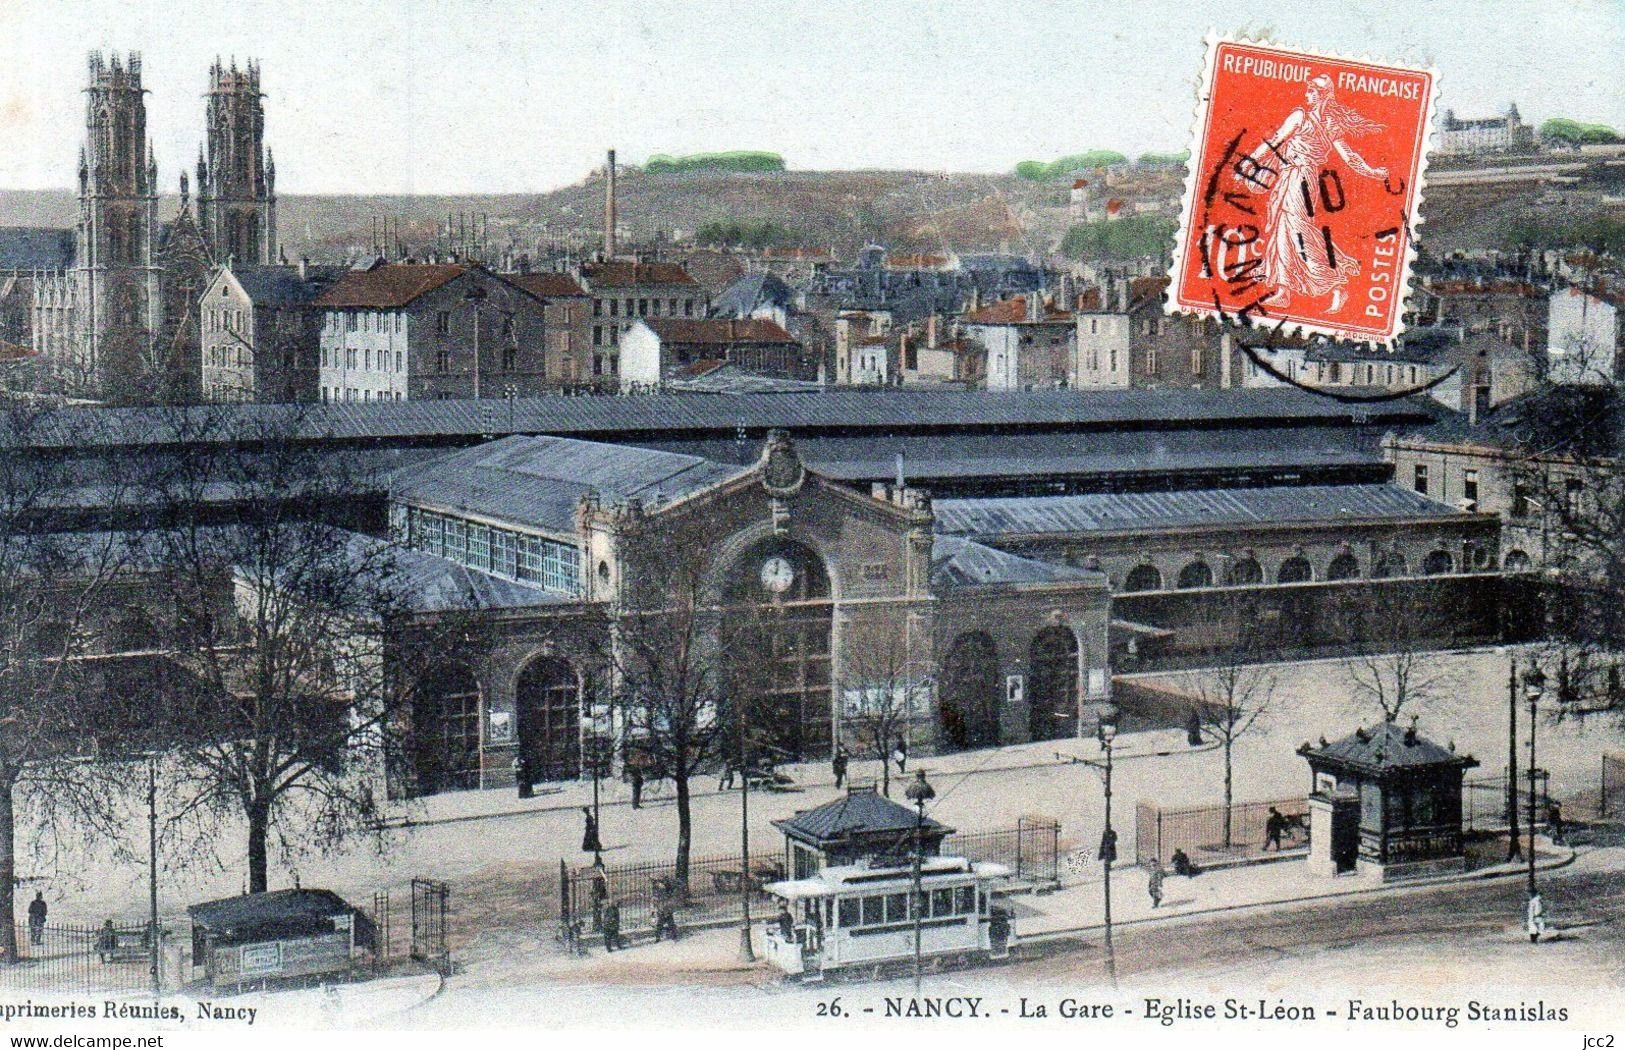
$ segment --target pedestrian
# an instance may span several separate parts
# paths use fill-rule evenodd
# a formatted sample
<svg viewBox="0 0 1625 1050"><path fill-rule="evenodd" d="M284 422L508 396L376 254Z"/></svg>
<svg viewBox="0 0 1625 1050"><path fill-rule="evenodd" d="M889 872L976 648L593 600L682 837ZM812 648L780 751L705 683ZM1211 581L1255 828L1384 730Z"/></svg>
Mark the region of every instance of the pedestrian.
<svg viewBox="0 0 1625 1050"><path fill-rule="evenodd" d="M1193 707L1186 725L1188 745L1192 747L1202 746L1203 741L1203 721L1199 709Z"/></svg>
<svg viewBox="0 0 1625 1050"><path fill-rule="evenodd" d="M906 773L907 749L906 740L901 736L899 736L894 747L892 757L897 766L899 774Z"/></svg>
<svg viewBox="0 0 1625 1050"><path fill-rule="evenodd" d="M1170 859L1175 873L1183 877L1194 877L1201 873L1201 869L1193 863L1182 848L1177 848Z"/></svg>
<svg viewBox="0 0 1625 1050"><path fill-rule="evenodd" d="M606 953L626 948L626 943L621 934L621 923L619 903L614 899L610 899L604 903L602 918L602 928Z"/></svg>
<svg viewBox="0 0 1625 1050"><path fill-rule="evenodd" d="M1541 897L1537 891L1531 891L1526 912L1526 928L1531 944L1537 943L1539 939L1546 931L1545 908Z"/></svg>
<svg viewBox="0 0 1625 1050"><path fill-rule="evenodd" d="M781 902L776 920L780 938L786 944L793 942L794 930L793 919L786 904Z"/></svg>
<svg viewBox="0 0 1625 1050"><path fill-rule="evenodd" d="M630 766L629 773L631 788L631 807L635 810L641 808L641 803L644 784L644 777L640 762Z"/></svg>
<svg viewBox="0 0 1625 1050"><path fill-rule="evenodd" d="M725 760L723 764L723 770L719 779L718 788L719 792L733 789L735 776L735 764L730 760Z"/></svg>
<svg viewBox="0 0 1625 1050"><path fill-rule="evenodd" d="M524 799L533 798L533 783L530 773L529 765L523 752L518 752L513 760L513 769L516 785L518 798Z"/></svg>
<svg viewBox="0 0 1625 1050"><path fill-rule="evenodd" d="M1282 848L1282 836L1287 826L1287 820L1276 808L1271 805L1266 823L1266 840L1263 846L1263 851L1267 851L1272 843L1278 853Z"/></svg>
<svg viewBox="0 0 1625 1050"><path fill-rule="evenodd" d="M835 785L837 789L841 788L846 775L848 764L848 758L843 748L838 746L832 759L832 770L834 775Z"/></svg>
<svg viewBox="0 0 1625 1050"><path fill-rule="evenodd" d="M599 857L592 870L591 889L591 896L593 908L593 929L601 932L604 928L604 908L609 899L609 886L605 869Z"/></svg>
<svg viewBox="0 0 1625 1050"><path fill-rule="evenodd" d="M679 938L679 932L675 917L675 906L669 896L663 894L656 899L654 910L656 942L667 936L674 941Z"/></svg>
<svg viewBox="0 0 1625 1050"><path fill-rule="evenodd" d="M599 836L598 823L589 807L583 805L581 808L584 820L584 831L581 848L585 852L598 853L602 848Z"/></svg>
<svg viewBox="0 0 1625 1050"><path fill-rule="evenodd" d="M1153 861L1148 880L1148 892L1152 901L1153 910L1159 907L1163 896L1163 885L1165 878L1165 873L1159 862Z"/></svg>
<svg viewBox="0 0 1625 1050"><path fill-rule="evenodd" d="M110 962L112 957L117 952L117 933L114 927L113 920L108 918L98 933L96 943L96 949L100 960L103 964Z"/></svg>
<svg viewBox="0 0 1625 1050"><path fill-rule="evenodd" d="M1556 800L1548 800L1546 810L1549 837L1554 844L1562 845L1565 834L1565 828L1560 803Z"/></svg>
<svg viewBox="0 0 1625 1050"><path fill-rule="evenodd" d="M44 931L47 921L48 905L43 896L43 892L39 890L28 908L28 921L30 937L30 943L37 946L42 944Z"/></svg>

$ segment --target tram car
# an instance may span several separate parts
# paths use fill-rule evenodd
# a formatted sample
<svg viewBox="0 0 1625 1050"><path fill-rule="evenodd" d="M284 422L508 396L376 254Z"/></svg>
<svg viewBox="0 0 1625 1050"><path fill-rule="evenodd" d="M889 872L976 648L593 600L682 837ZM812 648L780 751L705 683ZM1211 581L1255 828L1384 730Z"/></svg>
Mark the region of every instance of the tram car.
<svg viewBox="0 0 1625 1050"><path fill-rule="evenodd" d="M874 968L914 958L915 921L908 908L914 877L912 860L895 863L882 861L827 867L807 877L771 883L763 889L782 904L779 913L768 921L764 935L766 958L786 973L814 980L845 969ZM994 889L1011 874L1005 865L946 856L930 856L923 859L920 877L924 908L920 918L922 957L1004 958L1016 940L1007 908L994 902Z"/></svg>

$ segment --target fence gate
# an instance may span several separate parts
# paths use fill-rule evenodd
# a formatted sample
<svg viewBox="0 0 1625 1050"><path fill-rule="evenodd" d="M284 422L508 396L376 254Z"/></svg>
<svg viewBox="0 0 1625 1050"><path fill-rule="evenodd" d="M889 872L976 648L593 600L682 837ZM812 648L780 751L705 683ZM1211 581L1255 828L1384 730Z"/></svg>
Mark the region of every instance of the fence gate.
<svg viewBox="0 0 1625 1050"><path fill-rule="evenodd" d="M412 932L411 955L413 959L433 964L443 975L450 973L447 921L449 886L445 881L426 879L414 879L412 883Z"/></svg>

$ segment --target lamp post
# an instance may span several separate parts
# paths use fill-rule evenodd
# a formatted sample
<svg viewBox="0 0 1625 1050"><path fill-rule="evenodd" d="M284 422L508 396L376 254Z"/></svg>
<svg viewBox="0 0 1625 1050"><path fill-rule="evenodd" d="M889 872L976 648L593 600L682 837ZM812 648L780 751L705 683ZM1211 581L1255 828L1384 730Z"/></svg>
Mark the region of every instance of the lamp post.
<svg viewBox="0 0 1625 1050"><path fill-rule="evenodd" d="M1108 979L1113 987L1117 986L1111 904L1111 870L1117 854L1116 842L1117 837L1112 825L1112 808L1113 743L1117 730L1118 708L1110 703L1101 713L1097 732L1099 741L1104 753L1104 825L1100 853L1103 869L1104 931L1104 951Z"/></svg>
<svg viewBox="0 0 1625 1050"><path fill-rule="evenodd" d="M474 314L474 358L473 381L473 396L477 401L480 397L480 307L489 294L479 285L471 285L462 298L472 306Z"/></svg>
<svg viewBox="0 0 1625 1050"><path fill-rule="evenodd" d="M751 879L748 822L749 768L747 764L745 720L744 713L741 709L738 713L737 756L741 782L740 787L741 806L740 811L741 851L740 887L742 918L740 936L739 959L743 962L755 962L755 956L751 939L751 918L750 909Z"/></svg>
<svg viewBox="0 0 1625 1050"><path fill-rule="evenodd" d="M936 796L934 789L928 782L924 770L917 770L915 780L905 789L905 797L916 806L916 820L914 840L913 875L913 890L911 898L911 911L913 919L914 947L914 990L916 995L920 993L922 974L922 902L923 830L926 803Z"/></svg>
<svg viewBox="0 0 1625 1050"><path fill-rule="evenodd" d="M1536 812L1537 768L1536 760L1537 706L1544 693L1545 679L1538 666L1532 663L1524 677L1525 695L1529 705L1529 750L1528 773L1529 778L1528 801L1528 831L1529 835L1527 875L1527 889L1532 898L1536 893L1535 834L1537 817Z"/></svg>
<svg viewBox="0 0 1625 1050"><path fill-rule="evenodd" d="M154 997L161 995L160 956L158 909L157 850L157 824L156 753L149 753L147 757L148 773L148 790L147 794L149 833L149 931L150 973Z"/></svg>
<svg viewBox="0 0 1625 1050"><path fill-rule="evenodd" d="M1508 862L1520 859L1520 834L1518 826L1518 749L1517 730L1518 686L1517 661L1515 655L1510 662L1508 683L1509 695L1509 743L1507 785L1508 852L1507 857Z"/></svg>

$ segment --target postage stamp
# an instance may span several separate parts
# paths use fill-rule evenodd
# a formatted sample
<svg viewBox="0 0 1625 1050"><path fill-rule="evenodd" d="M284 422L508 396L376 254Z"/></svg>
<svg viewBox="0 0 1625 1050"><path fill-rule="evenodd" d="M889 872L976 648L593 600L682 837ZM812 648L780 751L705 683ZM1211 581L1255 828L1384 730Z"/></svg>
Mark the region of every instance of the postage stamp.
<svg viewBox="0 0 1625 1050"><path fill-rule="evenodd" d="M1177 231L1168 311L1391 345L1400 332L1423 179L1436 74L1430 70L1378 64L1240 40L1209 37L1180 225Z"/></svg>

